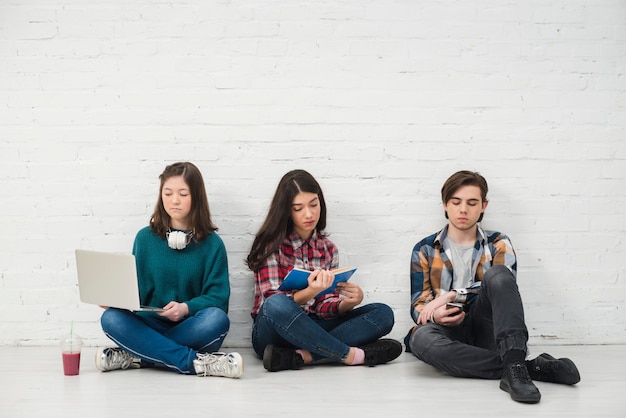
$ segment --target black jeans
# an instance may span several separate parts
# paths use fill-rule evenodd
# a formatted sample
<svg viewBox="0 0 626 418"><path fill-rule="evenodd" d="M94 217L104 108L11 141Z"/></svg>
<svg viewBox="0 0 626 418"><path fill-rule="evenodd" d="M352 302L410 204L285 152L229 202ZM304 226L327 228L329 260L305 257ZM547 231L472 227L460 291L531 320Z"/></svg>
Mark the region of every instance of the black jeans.
<svg viewBox="0 0 626 418"><path fill-rule="evenodd" d="M502 355L512 349L527 351L528 332L525 323L522 303L515 277L507 267L498 265L490 268L484 275L479 296L471 305L462 324L456 327L447 327L431 323L417 327L409 339L410 351L419 359L453 376L492 379L499 379L502 374Z"/></svg>

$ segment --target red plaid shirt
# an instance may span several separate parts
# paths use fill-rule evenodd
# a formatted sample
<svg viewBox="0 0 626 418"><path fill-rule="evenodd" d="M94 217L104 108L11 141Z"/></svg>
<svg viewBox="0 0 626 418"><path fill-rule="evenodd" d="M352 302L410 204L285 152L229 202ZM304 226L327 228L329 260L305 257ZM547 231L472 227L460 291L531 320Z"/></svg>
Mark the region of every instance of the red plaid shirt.
<svg viewBox="0 0 626 418"><path fill-rule="evenodd" d="M315 231L309 240L303 241L295 231L285 239L277 251L266 259L263 265L255 275L255 295L254 306L251 312L253 319L257 315L264 301L274 294L279 293L292 297L296 291L279 291L278 289L287 274L292 268L296 267L313 271L319 269L334 269L338 267L338 249L328 238L322 236ZM339 295L335 293L331 293L309 300L302 308L307 314L316 316L322 319L330 319L338 316Z"/></svg>

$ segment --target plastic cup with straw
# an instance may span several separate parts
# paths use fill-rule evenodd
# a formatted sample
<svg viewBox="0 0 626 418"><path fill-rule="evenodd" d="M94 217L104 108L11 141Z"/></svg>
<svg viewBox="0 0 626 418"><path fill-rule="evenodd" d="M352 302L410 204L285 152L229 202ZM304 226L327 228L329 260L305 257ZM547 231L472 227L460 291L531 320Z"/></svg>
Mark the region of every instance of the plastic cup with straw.
<svg viewBox="0 0 626 418"><path fill-rule="evenodd" d="M73 322L72 320L69 334L65 336L61 339L61 347L64 375L69 376L78 375L80 368L80 357L82 346L82 340L73 330Z"/></svg>

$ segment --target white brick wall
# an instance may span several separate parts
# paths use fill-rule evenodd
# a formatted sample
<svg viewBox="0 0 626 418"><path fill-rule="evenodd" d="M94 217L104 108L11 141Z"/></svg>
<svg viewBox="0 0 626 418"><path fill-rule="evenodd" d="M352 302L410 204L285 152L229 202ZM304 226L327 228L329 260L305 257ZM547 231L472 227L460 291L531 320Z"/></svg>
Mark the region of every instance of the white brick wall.
<svg viewBox="0 0 626 418"><path fill-rule="evenodd" d="M281 175L293 168L309 169L323 185L329 206L328 230L348 262L360 268L356 278L366 291L366 301L385 301L395 309L397 322L391 336L401 339L409 326L408 260L414 242L444 225L438 194L445 177L459 169L480 170L491 183L491 202L483 226L507 231L519 253L519 277L532 343L626 343L625 289L626 123L626 3L620 0L484 1L341 0L332 2L269 0L207 1L27 0L0 3L0 345L51 345L71 324L93 345L106 342L98 324L100 309L78 302L73 251L76 247L129 252L135 232L147 223L156 196L159 173L168 162L190 159L200 167L207 182L212 212L228 249L232 284L230 346L249 346L252 275L242 263Z"/></svg>

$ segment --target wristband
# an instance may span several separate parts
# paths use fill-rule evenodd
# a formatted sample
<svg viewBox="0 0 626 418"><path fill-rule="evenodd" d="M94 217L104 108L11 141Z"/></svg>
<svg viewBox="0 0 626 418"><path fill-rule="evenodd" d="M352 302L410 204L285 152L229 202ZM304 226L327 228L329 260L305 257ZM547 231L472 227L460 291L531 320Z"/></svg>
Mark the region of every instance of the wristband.
<svg viewBox="0 0 626 418"><path fill-rule="evenodd" d="M456 293L456 295L454 301L454 302L459 303L465 303L467 299L468 295L468 293L466 289L454 289Z"/></svg>

